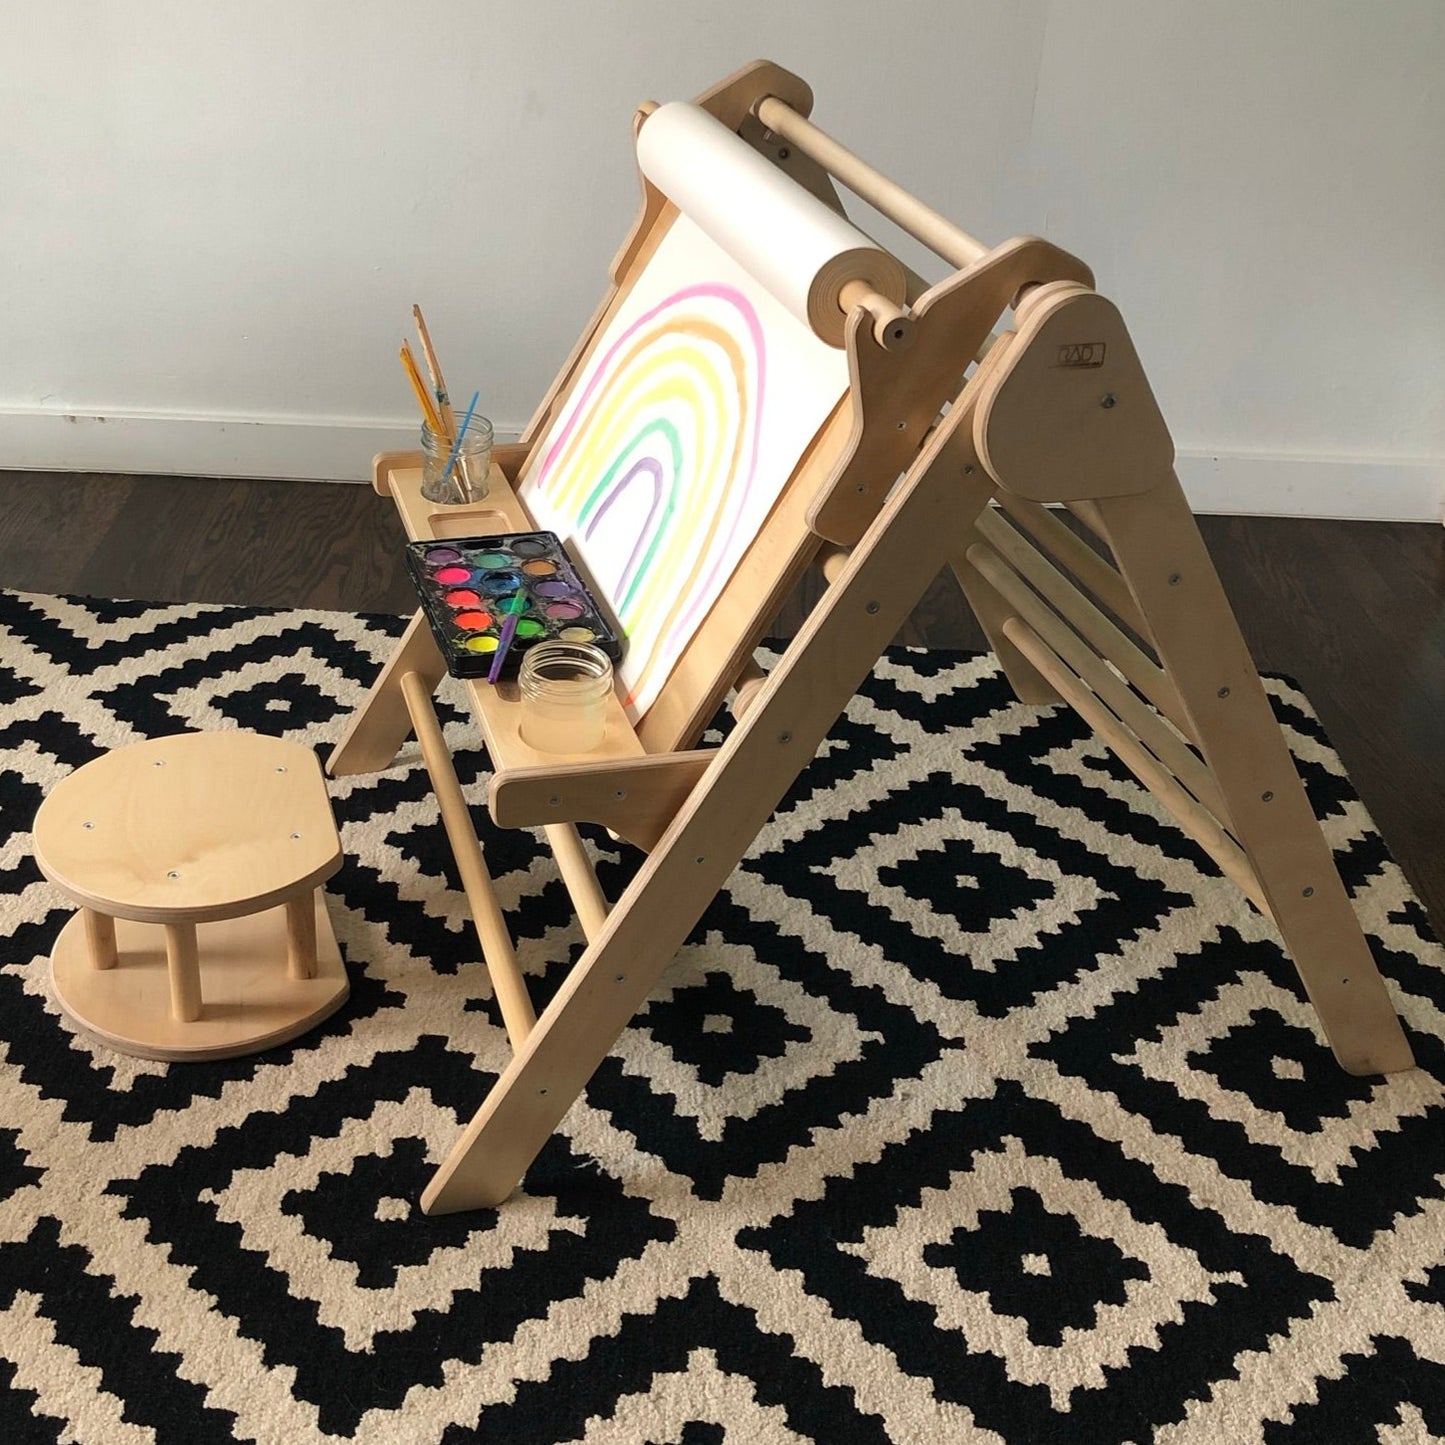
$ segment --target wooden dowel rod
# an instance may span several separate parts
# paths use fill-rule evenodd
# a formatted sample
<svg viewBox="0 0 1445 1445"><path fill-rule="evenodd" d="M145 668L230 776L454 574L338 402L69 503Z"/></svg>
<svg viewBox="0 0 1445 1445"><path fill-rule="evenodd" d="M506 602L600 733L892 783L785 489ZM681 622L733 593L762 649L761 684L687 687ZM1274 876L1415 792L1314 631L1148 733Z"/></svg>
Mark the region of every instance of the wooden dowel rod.
<svg viewBox="0 0 1445 1445"><path fill-rule="evenodd" d="M834 544L827 544L820 553L820 565L825 579L831 586L842 573L851 555L852 549Z"/></svg>
<svg viewBox="0 0 1445 1445"><path fill-rule="evenodd" d="M408 670L401 679L402 692L440 810L507 1032L514 1050L519 1050L535 1024L535 1012L517 961L513 945L484 862L469 811L432 704L431 687L423 675Z"/></svg>
<svg viewBox="0 0 1445 1445"><path fill-rule="evenodd" d="M1198 742L1186 710L1169 676L1080 592L1078 588L1009 525L985 510L976 523L978 531L1020 574L1042 594L1065 619L1192 741Z"/></svg>
<svg viewBox="0 0 1445 1445"><path fill-rule="evenodd" d="M958 269L968 266L990 249L942 216L885 175L873 168L778 98L769 96L758 103L754 110L762 124L798 148L873 207Z"/></svg>
<svg viewBox="0 0 1445 1445"><path fill-rule="evenodd" d="M197 1021L201 1015L202 1001L196 928L192 923L169 923L164 926L170 998L170 1017L179 1022Z"/></svg>
<svg viewBox="0 0 1445 1445"><path fill-rule="evenodd" d="M731 709L735 718L740 720L752 705L767 679L767 674L754 660L749 659L734 685L735 690L731 705Z"/></svg>
<svg viewBox="0 0 1445 1445"><path fill-rule="evenodd" d="M999 504L1117 617L1144 639L1151 640L1151 635L1122 575L1046 507L1039 503L1010 494L1001 488L998 497Z"/></svg>
<svg viewBox="0 0 1445 1445"><path fill-rule="evenodd" d="M1207 766L1161 715L1151 709L1038 595L1032 592L1002 559L982 545L976 558L970 558L981 574L1034 630L1209 811L1227 826L1230 818L1221 792Z"/></svg>
<svg viewBox="0 0 1445 1445"><path fill-rule="evenodd" d="M291 978L299 980L314 978L317 974L317 931L314 893L308 892L286 901L287 945L288 974Z"/></svg>
<svg viewBox="0 0 1445 1445"><path fill-rule="evenodd" d="M570 895L584 933L589 942L600 932L607 919L610 909L593 866L575 826L570 823L544 825L544 833L552 850L564 883Z"/></svg>
<svg viewBox="0 0 1445 1445"><path fill-rule="evenodd" d="M842 286L839 298L842 309L846 312L860 306L867 310L873 319L873 332L876 342L887 351L895 352L905 350L914 338L914 323L904 310L861 280L852 280Z"/></svg>
<svg viewBox="0 0 1445 1445"><path fill-rule="evenodd" d="M114 917L86 907L81 910L91 966L99 971L115 967L118 961L118 955Z"/></svg>
<svg viewBox="0 0 1445 1445"><path fill-rule="evenodd" d="M1258 879L1241 847L1225 833L1218 820L1184 790L1179 783L1074 674L1051 648L1021 618L1010 618L1003 629L1015 645L1178 822L1179 826L1214 860L1224 874L1241 889L1267 919L1274 920Z"/></svg>

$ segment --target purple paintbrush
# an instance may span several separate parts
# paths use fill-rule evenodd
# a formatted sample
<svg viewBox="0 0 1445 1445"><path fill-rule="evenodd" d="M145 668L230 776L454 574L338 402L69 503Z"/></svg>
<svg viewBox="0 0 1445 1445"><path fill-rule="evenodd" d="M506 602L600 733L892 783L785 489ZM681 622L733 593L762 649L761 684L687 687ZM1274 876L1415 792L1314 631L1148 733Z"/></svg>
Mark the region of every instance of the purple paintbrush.
<svg viewBox="0 0 1445 1445"><path fill-rule="evenodd" d="M505 619L500 633L498 645L488 675L488 683L493 684L499 681L506 657L515 635L520 616L519 612L509 612Z"/></svg>

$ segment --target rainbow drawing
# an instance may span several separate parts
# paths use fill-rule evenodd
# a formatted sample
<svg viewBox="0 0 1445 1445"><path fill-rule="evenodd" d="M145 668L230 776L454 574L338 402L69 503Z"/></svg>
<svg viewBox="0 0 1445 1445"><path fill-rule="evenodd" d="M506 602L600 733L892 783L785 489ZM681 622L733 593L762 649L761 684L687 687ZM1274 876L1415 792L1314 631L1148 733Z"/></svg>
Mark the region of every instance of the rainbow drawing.
<svg viewBox="0 0 1445 1445"><path fill-rule="evenodd" d="M583 561L627 638L621 672L625 705L634 721L644 713L763 521L801 453L846 386L846 364L788 314L694 228L679 220L601 337L572 392L537 450L521 493L537 526L557 532ZM791 373L818 361L817 349L832 374L822 387L788 380Z"/></svg>

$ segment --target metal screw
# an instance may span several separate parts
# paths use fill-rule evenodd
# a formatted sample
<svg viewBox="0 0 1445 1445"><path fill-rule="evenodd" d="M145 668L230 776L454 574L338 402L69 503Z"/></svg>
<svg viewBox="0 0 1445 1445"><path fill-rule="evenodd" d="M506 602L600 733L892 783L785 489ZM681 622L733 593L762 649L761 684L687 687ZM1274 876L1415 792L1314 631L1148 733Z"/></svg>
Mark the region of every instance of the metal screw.
<svg viewBox="0 0 1445 1445"><path fill-rule="evenodd" d="M1271 791L1267 790L1261 794L1261 801L1267 803L1273 800L1275 794Z"/></svg>
<svg viewBox="0 0 1445 1445"><path fill-rule="evenodd" d="M299 840L302 835L298 832L293 832L290 836L292 840Z"/></svg>
<svg viewBox="0 0 1445 1445"><path fill-rule="evenodd" d="M614 795L615 799L624 799L627 795L625 790L621 789L616 789Z"/></svg>
<svg viewBox="0 0 1445 1445"><path fill-rule="evenodd" d="M1178 573L1173 573L1167 578L1169 586L1178 586L1182 580L1182 575Z"/></svg>
<svg viewBox="0 0 1445 1445"><path fill-rule="evenodd" d="M274 770L278 773L287 773L287 767L283 765L281 766L277 766Z"/></svg>
<svg viewBox="0 0 1445 1445"><path fill-rule="evenodd" d="M702 865L705 861L705 856L698 856L695 860L696 865Z"/></svg>
<svg viewBox="0 0 1445 1445"><path fill-rule="evenodd" d="M1222 699L1230 697L1230 689L1227 685L1218 689L1217 696Z"/></svg>
<svg viewBox="0 0 1445 1445"><path fill-rule="evenodd" d="M1308 898L1314 896L1315 889L1311 886L1307 886L1302 891L1302 896Z"/></svg>
<svg viewBox="0 0 1445 1445"><path fill-rule="evenodd" d="M1108 393L1101 399L1101 406L1105 409L1111 409L1117 405L1117 397L1112 393Z"/></svg>
<svg viewBox="0 0 1445 1445"><path fill-rule="evenodd" d="M615 976L615 981L619 983L624 982L626 978L626 974L619 974Z"/></svg>
<svg viewBox="0 0 1445 1445"><path fill-rule="evenodd" d="M896 429L905 431L907 424L906 420L901 420L896 423Z"/></svg>
<svg viewBox="0 0 1445 1445"><path fill-rule="evenodd" d="M777 155L780 160L787 160L790 156L790 147L784 146L778 149Z"/></svg>
<svg viewBox="0 0 1445 1445"><path fill-rule="evenodd" d="M82 828L86 830L92 830L94 826L93 822L89 821L82 822Z"/></svg>
<svg viewBox="0 0 1445 1445"><path fill-rule="evenodd" d="M875 600L871 600L866 604L865 611L870 615L874 615L878 613L880 609L880 603Z"/></svg>
<svg viewBox="0 0 1445 1445"><path fill-rule="evenodd" d="M167 877L171 879L177 879L181 876L178 870L172 870L167 873Z"/></svg>
<svg viewBox="0 0 1445 1445"><path fill-rule="evenodd" d="M153 765L154 766L159 767L165 765L165 759L155 759Z"/></svg>
<svg viewBox="0 0 1445 1445"><path fill-rule="evenodd" d="M792 739L792 732L786 730L779 734L778 740L782 744L788 744Z"/></svg>
<svg viewBox="0 0 1445 1445"><path fill-rule="evenodd" d="M556 807L560 806L560 796L551 796L548 801L550 807Z"/></svg>
<svg viewBox="0 0 1445 1445"><path fill-rule="evenodd" d="M975 471L975 467L972 463L964 466L963 471L963 475L972 475Z"/></svg>

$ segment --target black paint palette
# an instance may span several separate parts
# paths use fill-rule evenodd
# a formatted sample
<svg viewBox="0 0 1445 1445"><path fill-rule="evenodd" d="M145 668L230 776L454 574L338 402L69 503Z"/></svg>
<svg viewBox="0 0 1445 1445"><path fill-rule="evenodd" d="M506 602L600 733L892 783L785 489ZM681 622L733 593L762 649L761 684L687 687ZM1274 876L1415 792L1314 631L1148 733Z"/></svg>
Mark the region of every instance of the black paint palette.
<svg viewBox="0 0 1445 1445"><path fill-rule="evenodd" d="M546 531L409 543L405 560L434 635L451 674L462 678L488 675L509 613L518 616L515 635L503 664L502 677L515 677L523 652L542 641L557 640L592 643L616 661L622 652L620 641L575 570L558 537Z"/></svg>

